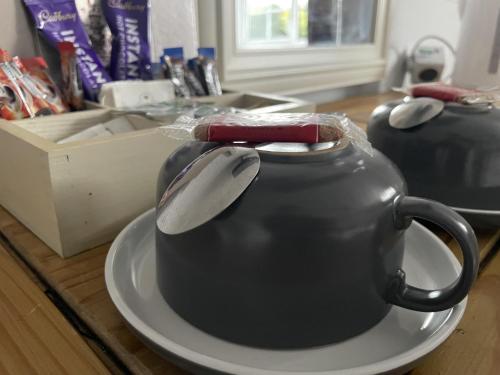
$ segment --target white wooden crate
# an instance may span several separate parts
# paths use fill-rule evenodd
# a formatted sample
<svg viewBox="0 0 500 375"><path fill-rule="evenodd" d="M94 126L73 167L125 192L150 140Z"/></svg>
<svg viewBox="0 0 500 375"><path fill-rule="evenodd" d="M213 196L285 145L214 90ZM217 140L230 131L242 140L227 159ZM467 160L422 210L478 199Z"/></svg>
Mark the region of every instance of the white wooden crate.
<svg viewBox="0 0 500 375"><path fill-rule="evenodd" d="M112 116L110 111L101 109L20 121L0 121L0 203L62 257L67 257L111 240L132 219L154 205L157 174L163 161L183 142L164 136L159 136L155 123L137 117L133 119L134 127L141 130L100 139L81 141L58 145L56 141L98 123L110 120Z"/></svg>

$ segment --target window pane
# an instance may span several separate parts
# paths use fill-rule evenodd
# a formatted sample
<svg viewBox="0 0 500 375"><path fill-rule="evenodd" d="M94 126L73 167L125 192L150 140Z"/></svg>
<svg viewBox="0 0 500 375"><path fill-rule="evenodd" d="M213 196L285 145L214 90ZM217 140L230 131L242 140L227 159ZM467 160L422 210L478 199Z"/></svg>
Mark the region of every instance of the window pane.
<svg viewBox="0 0 500 375"><path fill-rule="evenodd" d="M240 47L247 48L281 48L315 46L337 46L351 44L372 43L374 38L374 27L377 8L377 0L238 0L237 3L241 11L241 18L236 21L247 25L242 29L244 34L240 36Z"/></svg>
<svg viewBox="0 0 500 375"><path fill-rule="evenodd" d="M298 3L298 13L299 11L298 18L298 34L300 39L307 39L308 35L308 0L299 0Z"/></svg>
<svg viewBox="0 0 500 375"><path fill-rule="evenodd" d="M344 0L342 7L342 35L341 44L352 44L369 43L373 42L375 17L376 11L376 0Z"/></svg>
<svg viewBox="0 0 500 375"><path fill-rule="evenodd" d="M339 5L337 0L309 0L308 21L308 35L309 45L320 44L329 44L333 43L336 44L337 40L337 26L339 18L338 15Z"/></svg>
<svg viewBox="0 0 500 375"><path fill-rule="evenodd" d="M246 0L246 12L247 34L244 38L251 42L257 41L266 42L271 42L275 40L285 40L290 38L291 11L294 0Z"/></svg>
<svg viewBox="0 0 500 375"><path fill-rule="evenodd" d="M255 14L249 16L249 32L248 39L253 40L266 39L266 14Z"/></svg>
<svg viewBox="0 0 500 375"><path fill-rule="evenodd" d="M290 14L289 10L284 12L277 12L272 14L272 39L278 38L282 38L288 36L290 24L289 20Z"/></svg>

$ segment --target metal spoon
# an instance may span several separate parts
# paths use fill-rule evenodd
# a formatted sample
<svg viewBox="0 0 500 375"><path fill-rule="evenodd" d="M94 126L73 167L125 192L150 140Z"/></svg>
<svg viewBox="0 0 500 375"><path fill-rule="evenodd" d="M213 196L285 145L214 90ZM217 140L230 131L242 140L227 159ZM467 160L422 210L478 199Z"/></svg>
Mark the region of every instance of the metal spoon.
<svg viewBox="0 0 500 375"><path fill-rule="evenodd" d="M162 232L170 235L179 234L195 228L209 221L226 209L244 192L256 176L260 168L260 158L258 152L252 148L233 146L225 146L212 149L203 154L187 166L170 184L163 195L157 207L157 217L156 221L158 229Z"/></svg>
<svg viewBox="0 0 500 375"><path fill-rule="evenodd" d="M391 112L389 118L389 123L391 127L398 129L408 129L422 124L430 120L440 114L444 108L444 102L431 98L409 98L394 108Z"/></svg>

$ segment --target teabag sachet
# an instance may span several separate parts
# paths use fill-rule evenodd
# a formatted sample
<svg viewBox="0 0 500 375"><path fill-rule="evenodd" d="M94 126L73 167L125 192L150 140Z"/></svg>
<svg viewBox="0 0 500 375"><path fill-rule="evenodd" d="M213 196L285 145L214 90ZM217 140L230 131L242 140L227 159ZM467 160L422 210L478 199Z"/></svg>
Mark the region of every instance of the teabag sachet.
<svg viewBox="0 0 500 375"><path fill-rule="evenodd" d="M111 80L100 59L92 48L89 38L80 19L74 0L24 0L24 2L31 13L37 27L43 34L49 43L56 49L58 42L66 41L73 43L76 49L77 60L86 97L90 100L97 101L98 95L101 85Z"/></svg>
<svg viewBox="0 0 500 375"><path fill-rule="evenodd" d="M198 57L189 60L188 65L189 69L201 84L206 95L215 96L223 95L215 59L215 48L198 48Z"/></svg>
<svg viewBox="0 0 500 375"><path fill-rule="evenodd" d="M150 0L108 0L102 2L103 11L113 36L110 69L111 77L115 80L133 80L137 79L148 80L152 79L152 71L149 40L149 20Z"/></svg>
<svg viewBox="0 0 500 375"><path fill-rule="evenodd" d="M176 96L186 98L190 98L191 94L189 88L186 83L185 78L185 66L183 48L181 47L174 48L168 48L164 49L164 54L162 57L162 63L164 71L165 78L170 79L174 85Z"/></svg>
<svg viewBox="0 0 500 375"><path fill-rule="evenodd" d="M231 113L204 117L199 119L195 119L182 115L174 124L163 126L159 129L166 135L176 139L221 142L246 142L251 143L284 142L309 143L336 142L346 139L367 153L372 155L373 151L365 133L358 127L344 114L275 113L269 114L237 113Z"/></svg>

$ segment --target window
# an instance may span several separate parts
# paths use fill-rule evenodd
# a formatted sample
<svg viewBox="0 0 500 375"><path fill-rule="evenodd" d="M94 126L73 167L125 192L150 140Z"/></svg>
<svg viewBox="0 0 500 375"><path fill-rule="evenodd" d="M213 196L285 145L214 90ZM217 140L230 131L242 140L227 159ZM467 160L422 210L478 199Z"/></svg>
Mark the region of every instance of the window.
<svg viewBox="0 0 500 375"><path fill-rule="evenodd" d="M373 0L249 0L237 0L238 48L267 48L321 46L336 46L372 43L374 38L374 30L377 1Z"/></svg>
<svg viewBox="0 0 500 375"><path fill-rule="evenodd" d="M228 90L269 92L283 94L292 94L374 82L382 79L385 67L384 53L385 21L389 0L198 0L200 45L217 46L219 68L223 86Z"/></svg>
<svg viewBox="0 0 500 375"><path fill-rule="evenodd" d="M240 0L238 6L238 22L240 26L239 33L239 47L244 48L274 48L282 46L295 46L302 47L307 45L308 6L308 0L276 0L272 1L264 0Z"/></svg>

